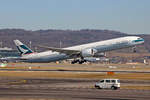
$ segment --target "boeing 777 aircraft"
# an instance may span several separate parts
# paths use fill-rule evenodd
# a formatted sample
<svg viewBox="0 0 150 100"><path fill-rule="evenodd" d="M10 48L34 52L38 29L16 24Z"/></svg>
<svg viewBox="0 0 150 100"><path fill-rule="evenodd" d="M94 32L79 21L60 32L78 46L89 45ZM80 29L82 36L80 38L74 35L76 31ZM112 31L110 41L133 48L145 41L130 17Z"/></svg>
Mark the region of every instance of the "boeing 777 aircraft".
<svg viewBox="0 0 150 100"><path fill-rule="evenodd" d="M73 58L72 64L77 63L83 64L86 60L83 58L90 57L94 57L98 55L99 53L119 49L130 47L144 43L144 39L136 36L126 36L128 37L124 37L112 39L96 42L80 45L64 48L57 48L44 46L40 46L40 47L48 49L48 51L38 53L34 52L29 48L21 42L18 40L14 40L14 42L18 49L21 54L21 57L17 58L18 59L24 62L51 62L68 59L72 59ZM81 59L76 59L76 58L80 58Z"/></svg>

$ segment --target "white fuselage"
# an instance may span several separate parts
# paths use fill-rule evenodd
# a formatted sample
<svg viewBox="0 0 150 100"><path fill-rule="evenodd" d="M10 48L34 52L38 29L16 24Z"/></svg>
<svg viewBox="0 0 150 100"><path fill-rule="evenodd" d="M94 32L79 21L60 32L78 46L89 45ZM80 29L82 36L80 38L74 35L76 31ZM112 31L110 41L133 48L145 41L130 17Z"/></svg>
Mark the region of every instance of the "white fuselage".
<svg viewBox="0 0 150 100"><path fill-rule="evenodd" d="M126 36L128 37L124 37L112 39L96 42L80 45L64 48L62 49L71 50L76 50L81 51L86 49L90 49L91 48L97 50L97 52L104 52L118 49L130 47L140 44L144 43L144 39L141 38L136 36ZM25 59L26 59L27 62L50 62L62 60L71 58L69 56L63 53L48 51L44 51L46 52L35 53L24 55L20 58Z"/></svg>

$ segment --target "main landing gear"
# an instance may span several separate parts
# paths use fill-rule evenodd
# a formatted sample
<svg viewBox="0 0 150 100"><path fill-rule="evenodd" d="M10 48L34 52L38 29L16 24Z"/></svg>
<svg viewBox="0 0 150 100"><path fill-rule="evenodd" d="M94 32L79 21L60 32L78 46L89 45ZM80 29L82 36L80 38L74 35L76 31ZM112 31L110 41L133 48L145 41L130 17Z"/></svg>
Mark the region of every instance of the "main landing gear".
<svg viewBox="0 0 150 100"><path fill-rule="evenodd" d="M76 64L74 63L82 64L87 61L83 59L76 59L72 61L71 64Z"/></svg>
<svg viewBox="0 0 150 100"><path fill-rule="evenodd" d="M137 52L137 50L136 46L132 48L132 52L135 53Z"/></svg>

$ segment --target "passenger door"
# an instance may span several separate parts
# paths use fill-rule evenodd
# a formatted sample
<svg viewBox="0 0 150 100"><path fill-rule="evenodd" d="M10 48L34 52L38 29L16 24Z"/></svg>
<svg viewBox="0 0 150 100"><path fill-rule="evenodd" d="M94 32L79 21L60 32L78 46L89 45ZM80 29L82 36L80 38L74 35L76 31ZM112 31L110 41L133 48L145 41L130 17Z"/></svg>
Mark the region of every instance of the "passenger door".
<svg viewBox="0 0 150 100"><path fill-rule="evenodd" d="M106 89L107 88L111 88L112 85L110 80L104 80L106 81L105 84Z"/></svg>

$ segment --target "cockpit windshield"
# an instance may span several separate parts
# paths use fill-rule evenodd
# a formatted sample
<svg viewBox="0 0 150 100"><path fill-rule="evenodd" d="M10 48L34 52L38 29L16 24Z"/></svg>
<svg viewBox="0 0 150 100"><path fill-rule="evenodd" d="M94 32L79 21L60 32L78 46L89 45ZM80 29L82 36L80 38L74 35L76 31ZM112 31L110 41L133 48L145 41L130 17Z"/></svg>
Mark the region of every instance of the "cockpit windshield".
<svg viewBox="0 0 150 100"><path fill-rule="evenodd" d="M138 38L136 39L141 40L143 38Z"/></svg>

